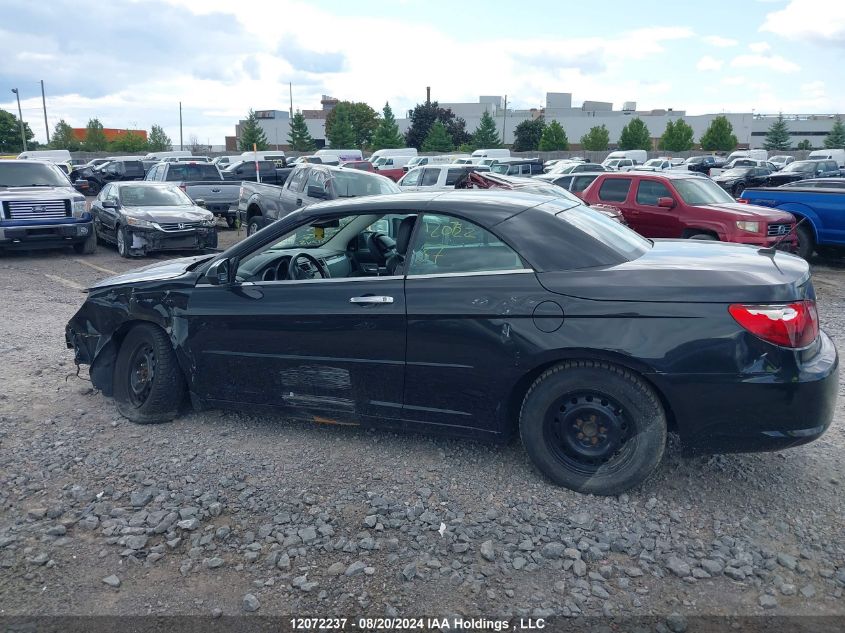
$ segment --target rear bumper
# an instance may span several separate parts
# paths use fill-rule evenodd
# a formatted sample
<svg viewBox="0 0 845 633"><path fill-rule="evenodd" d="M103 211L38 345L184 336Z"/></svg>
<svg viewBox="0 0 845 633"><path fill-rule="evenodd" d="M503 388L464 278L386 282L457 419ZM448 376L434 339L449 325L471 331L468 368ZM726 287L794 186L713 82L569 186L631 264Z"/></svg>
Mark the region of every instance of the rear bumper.
<svg viewBox="0 0 845 633"><path fill-rule="evenodd" d="M686 450L710 453L772 451L801 445L817 439L829 428L833 418L838 390L838 356L833 342L821 331L817 352L808 360L798 362L794 368L778 368L767 374L737 375L653 375L649 377L668 399ZM796 358L803 353L796 352Z"/></svg>
<svg viewBox="0 0 845 633"><path fill-rule="evenodd" d="M0 223L0 248L7 249L15 249L57 248L67 245L81 242L87 239L93 232L93 223L91 216L86 213L81 219L72 218L50 222L8 222Z"/></svg>
<svg viewBox="0 0 845 633"><path fill-rule="evenodd" d="M216 216L227 218L233 218L237 217L238 213L237 203L210 203L206 202L205 208Z"/></svg>

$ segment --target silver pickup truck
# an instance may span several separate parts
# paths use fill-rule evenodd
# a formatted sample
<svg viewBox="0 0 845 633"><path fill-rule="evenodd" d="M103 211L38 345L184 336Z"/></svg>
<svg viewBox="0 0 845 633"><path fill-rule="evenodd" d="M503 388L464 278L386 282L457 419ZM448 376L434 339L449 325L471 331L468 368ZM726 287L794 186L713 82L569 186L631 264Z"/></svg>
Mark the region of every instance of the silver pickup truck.
<svg viewBox="0 0 845 633"><path fill-rule="evenodd" d="M203 162L164 162L154 166L147 173L145 180L174 183L196 203L210 211L216 216L225 218L229 227L233 228L236 223L240 183L224 179L216 165Z"/></svg>
<svg viewBox="0 0 845 633"><path fill-rule="evenodd" d="M85 198L74 189L67 175L52 163L40 160L1 160L0 165L0 251L7 249L30 249L72 246L78 254L89 254L95 251L97 245L92 216L86 209Z"/></svg>

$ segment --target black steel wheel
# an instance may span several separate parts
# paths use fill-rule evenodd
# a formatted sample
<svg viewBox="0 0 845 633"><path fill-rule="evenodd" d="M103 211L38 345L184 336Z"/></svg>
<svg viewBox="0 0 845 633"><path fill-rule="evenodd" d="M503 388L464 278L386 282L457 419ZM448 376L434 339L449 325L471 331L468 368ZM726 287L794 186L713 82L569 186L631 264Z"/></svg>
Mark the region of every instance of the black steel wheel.
<svg viewBox="0 0 845 633"><path fill-rule="evenodd" d="M538 469L556 483L579 492L606 495L618 494L641 483L660 463L666 443L666 416L658 397L648 383L635 373L612 364L598 361L567 361L549 369L537 378L525 396L520 415L520 433L524 447Z"/></svg>
<svg viewBox="0 0 845 633"><path fill-rule="evenodd" d="M141 424L169 421L175 417L186 393L185 381L169 339L161 328L144 322L132 328L123 340L118 353L113 378L114 395L119 412L132 421Z"/></svg>

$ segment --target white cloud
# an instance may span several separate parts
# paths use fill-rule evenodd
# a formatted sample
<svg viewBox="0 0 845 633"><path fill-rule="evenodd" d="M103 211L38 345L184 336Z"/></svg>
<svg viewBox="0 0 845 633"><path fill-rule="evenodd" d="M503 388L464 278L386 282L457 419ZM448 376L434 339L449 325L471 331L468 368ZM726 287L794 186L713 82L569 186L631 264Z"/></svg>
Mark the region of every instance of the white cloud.
<svg viewBox="0 0 845 633"><path fill-rule="evenodd" d="M765 53L771 50L771 46L766 42L756 42L755 43L751 43L748 47L752 52L760 54Z"/></svg>
<svg viewBox="0 0 845 633"><path fill-rule="evenodd" d="M727 48L736 46L739 42L737 40L716 35L712 35L710 36L705 36L701 38L704 42L712 46L723 48Z"/></svg>
<svg viewBox="0 0 845 633"><path fill-rule="evenodd" d="M714 57L708 55L704 55L698 62L696 66L697 69L703 71L719 71L722 67L724 63L722 60L715 59Z"/></svg>
<svg viewBox="0 0 845 633"><path fill-rule="evenodd" d="M845 3L840 0L791 0L787 6L782 9L768 13L760 29L764 32L769 32L791 40L803 40L813 43L819 43L825 41L840 45L845 45Z"/></svg>
<svg viewBox="0 0 845 633"><path fill-rule="evenodd" d="M732 86L741 86L747 84L747 78L743 76L730 76L722 78L721 84Z"/></svg>
<svg viewBox="0 0 845 633"><path fill-rule="evenodd" d="M745 54L737 56L730 62L730 66L734 68L762 68L781 73L791 73L799 71L800 67L797 64L778 55Z"/></svg>

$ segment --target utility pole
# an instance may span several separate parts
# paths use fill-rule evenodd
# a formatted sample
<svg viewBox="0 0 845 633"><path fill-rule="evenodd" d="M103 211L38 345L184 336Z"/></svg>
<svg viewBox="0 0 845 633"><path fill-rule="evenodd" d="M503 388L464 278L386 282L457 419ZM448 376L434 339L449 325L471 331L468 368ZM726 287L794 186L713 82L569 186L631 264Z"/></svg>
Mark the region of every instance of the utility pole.
<svg viewBox="0 0 845 633"><path fill-rule="evenodd" d="M182 105L180 100L179 105L179 118L180 140L180 150L184 150L183 141L183 137L182 114Z"/></svg>
<svg viewBox="0 0 845 633"><path fill-rule="evenodd" d="M505 135L506 125L507 103L507 95L505 95L504 98L503 120L502 139L502 144L505 145Z"/></svg>
<svg viewBox="0 0 845 633"><path fill-rule="evenodd" d="M49 145L50 141L50 136L48 122L47 118L46 103L44 84L43 79L39 82L41 83L42 101L44 116L45 127L47 142Z"/></svg>
<svg viewBox="0 0 845 633"><path fill-rule="evenodd" d="M25 125L22 116L19 93L17 88L12 88L12 92L16 95L17 100L17 104L19 112L19 119L23 148L24 153L27 151L27 147L25 131Z"/></svg>
<svg viewBox="0 0 845 633"><path fill-rule="evenodd" d="M293 117L293 109L292 88L292 82L289 82L290 102L290 110L289 112L290 116L291 121Z"/></svg>
<svg viewBox="0 0 845 633"><path fill-rule="evenodd" d="M430 104L430 100L431 90L430 86L427 86L426 88L426 92L427 96L426 99L426 103L427 105Z"/></svg>

